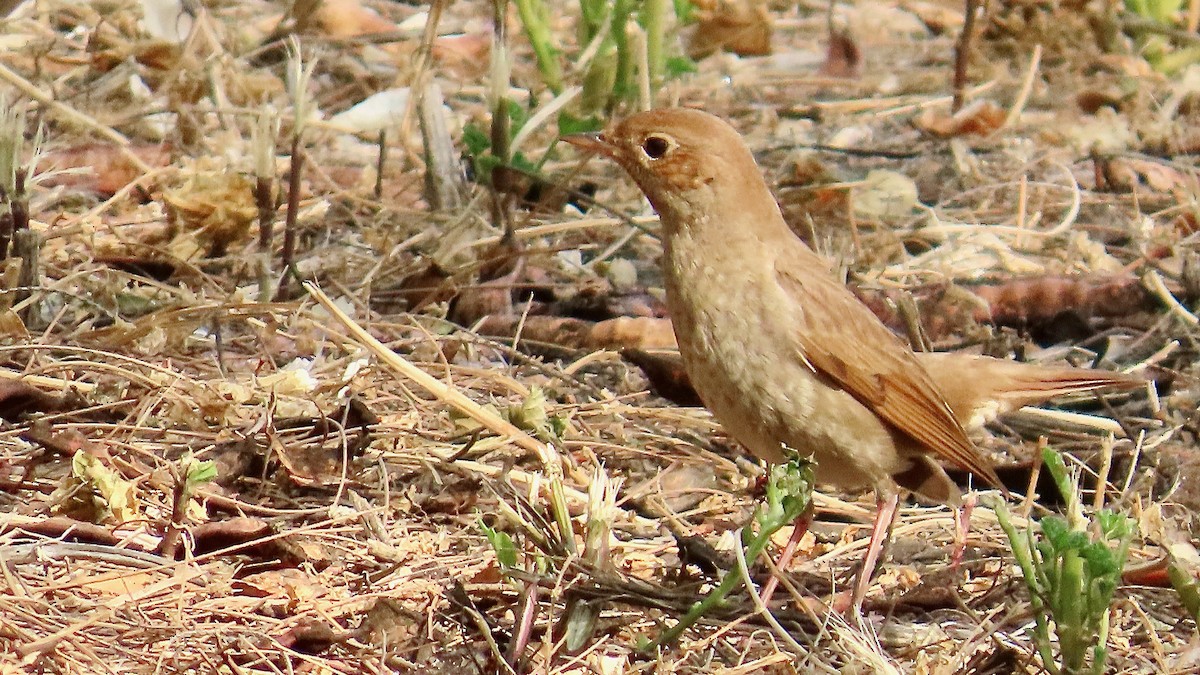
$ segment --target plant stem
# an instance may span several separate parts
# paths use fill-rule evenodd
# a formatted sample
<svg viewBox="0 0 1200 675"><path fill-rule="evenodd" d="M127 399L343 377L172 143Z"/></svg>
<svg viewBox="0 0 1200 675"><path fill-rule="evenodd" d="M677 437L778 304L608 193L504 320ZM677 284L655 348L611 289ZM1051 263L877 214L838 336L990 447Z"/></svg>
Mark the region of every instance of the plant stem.
<svg viewBox="0 0 1200 675"><path fill-rule="evenodd" d="M526 34L533 48L539 70L546 85L556 96L563 91L562 72L558 57L558 51L553 44L553 34L548 24L546 7L541 0L515 0L518 11Z"/></svg>
<svg viewBox="0 0 1200 675"><path fill-rule="evenodd" d="M651 643L650 649L659 647L673 643L690 627L698 621L703 615L722 604L727 596L741 581L741 574L736 569L725 572L718 586L702 600L694 604L678 623L666 631ZM754 560L762 552L773 533L763 530L746 547L747 559ZM742 537L742 531L738 531L738 537Z"/></svg>
<svg viewBox="0 0 1200 675"><path fill-rule="evenodd" d="M1012 523L1008 506L1001 500L995 499L992 506L1001 527L1009 540L1011 552L1021 570L1030 594L1030 601L1035 619L1034 640L1045 669L1053 675L1059 675L1060 672L1056 665L1051 648L1049 624L1043 600L1046 586L1040 581L1041 577L1036 570L1030 538L1019 534Z"/></svg>
<svg viewBox="0 0 1200 675"><path fill-rule="evenodd" d="M281 259L285 271L276 294L276 299L281 300L287 297L291 277L296 274L294 267L294 261L297 232L296 234L300 195L300 186L303 168L304 156L301 146L301 135L297 133L292 136L291 159L289 174L287 205L284 227L284 236Z"/></svg>
<svg viewBox="0 0 1200 675"><path fill-rule="evenodd" d="M633 9L632 0L615 0L611 16L611 38L616 48L616 58L615 77L612 90L605 105L610 111L617 103L628 99L634 89L631 76L633 63L628 37L627 25Z"/></svg>
<svg viewBox="0 0 1200 675"><path fill-rule="evenodd" d="M957 113L962 107L968 76L968 68L974 31L975 18L979 5L979 0L965 0L964 24L959 39L956 44L954 54L953 96L951 108L951 113Z"/></svg>
<svg viewBox="0 0 1200 675"><path fill-rule="evenodd" d="M645 0L640 12L641 22L646 34L646 44L648 75L652 90L656 91L661 84L664 75L666 60L664 47L667 0Z"/></svg>
<svg viewBox="0 0 1200 675"><path fill-rule="evenodd" d="M747 560L756 560L765 549L774 533L787 524L792 523L806 511L810 503L813 482L811 464L807 460L793 459L786 464L772 466L768 482L766 504L759 507L754 518L759 524L758 535L751 537L747 529L739 530L738 536L745 551ZM718 585L702 600L694 604L678 623L645 647L642 651L650 651L674 642L706 613L722 604L727 596L742 580L742 571L736 568L726 572ZM755 594L755 589L751 587L747 591Z"/></svg>

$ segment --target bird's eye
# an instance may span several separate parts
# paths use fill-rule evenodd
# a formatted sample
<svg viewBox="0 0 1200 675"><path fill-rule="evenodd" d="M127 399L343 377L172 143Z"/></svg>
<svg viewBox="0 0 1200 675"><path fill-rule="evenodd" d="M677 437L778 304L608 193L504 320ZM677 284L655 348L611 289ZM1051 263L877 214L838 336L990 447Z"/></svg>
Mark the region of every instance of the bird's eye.
<svg viewBox="0 0 1200 675"><path fill-rule="evenodd" d="M666 155L671 148L671 143L668 139L661 136L653 135L645 138L642 143L642 149L648 158L655 160L659 159Z"/></svg>

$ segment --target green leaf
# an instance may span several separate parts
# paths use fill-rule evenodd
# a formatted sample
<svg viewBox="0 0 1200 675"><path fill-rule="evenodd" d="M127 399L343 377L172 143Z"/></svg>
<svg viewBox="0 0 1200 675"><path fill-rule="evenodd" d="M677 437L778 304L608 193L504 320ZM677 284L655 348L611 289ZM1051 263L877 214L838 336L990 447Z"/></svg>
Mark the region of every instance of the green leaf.
<svg viewBox="0 0 1200 675"><path fill-rule="evenodd" d="M495 553L502 570L506 571L515 567L517 563L517 554L516 547L510 535L506 533L488 526L480 519L479 524Z"/></svg>
<svg viewBox="0 0 1200 675"><path fill-rule="evenodd" d="M1184 608L1195 620L1200 621L1200 591L1195 580L1185 567L1173 561L1167 566L1168 578L1175 589Z"/></svg>
<svg viewBox="0 0 1200 675"><path fill-rule="evenodd" d="M759 514L758 521L764 530L781 527L793 521L806 510L810 501L813 483L812 462L804 458L792 457L789 461L771 466L766 489L766 504Z"/></svg>
<svg viewBox="0 0 1200 675"><path fill-rule="evenodd" d="M1115 539L1122 540L1132 535L1132 531L1133 521L1123 514L1114 512L1107 510L1102 510L1096 514L1096 519L1099 524L1101 533L1104 539L1109 540Z"/></svg>
<svg viewBox="0 0 1200 675"><path fill-rule="evenodd" d="M500 159L490 154L485 154L474 157L475 177L476 182L485 185L490 184L493 170L498 166L503 164Z"/></svg>
<svg viewBox="0 0 1200 675"><path fill-rule="evenodd" d="M695 6L691 0L673 0L674 10L680 25L687 25L695 22Z"/></svg>
<svg viewBox="0 0 1200 675"><path fill-rule="evenodd" d="M581 16L589 29L595 29L599 27L606 17L608 12L608 4L607 0L579 0ZM590 31L587 36L588 42L596 34Z"/></svg>
<svg viewBox="0 0 1200 675"><path fill-rule="evenodd" d="M635 649L639 652L644 653L654 648L656 644L649 637L643 634L638 634L635 638Z"/></svg>
<svg viewBox="0 0 1200 675"><path fill-rule="evenodd" d="M1059 453L1051 448L1046 447L1042 449L1043 462L1064 500L1070 503L1075 501L1076 496L1071 489L1070 484L1069 474L1064 461Z"/></svg>
<svg viewBox="0 0 1200 675"><path fill-rule="evenodd" d="M510 406L504 416L513 424L519 428L532 433L542 440L549 442L555 441L559 438L555 433L555 425L550 422L550 417L548 413L548 402L543 389L537 386L531 386L529 395L518 405Z"/></svg>
<svg viewBox="0 0 1200 675"><path fill-rule="evenodd" d="M1165 26L1175 25L1175 20L1182 6L1181 0L1125 0L1125 6L1127 10L1147 19L1154 21Z"/></svg>
<svg viewBox="0 0 1200 675"><path fill-rule="evenodd" d="M482 155L491 149L491 142L490 135L483 131L480 127L473 123L469 123L464 126L462 140L467 149L467 152L474 157Z"/></svg>
<svg viewBox="0 0 1200 675"><path fill-rule="evenodd" d="M1088 563L1088 572L1092 577L1097 578L1119 574L1121 570L1121 566L1118 562L1116 554L1105 545L1100 543L1094 543L1082 549L1081 554Z"/></svg>
<svg viewBox="0 0 1200 675"><path fill-rule="evenodd" d="M519 151L512 156L510 163L511 166L526 173L536 173L536 165L525 155Z"/></svg>
<svg viewBox="0 0 1200 675"><path fill-rule="evenodd" d="M1094 594L1101 610L1107 608L1117 587L1120 575L1120 570L1118 569L1117 574L1096 580Z"/></svg>
<svg viewBox="0 0 1200 675"><path fill-rule="evenodd" d="M511 122L510 128L514 133L519 130L525 125L529 118L529 112L519 103L510 99L506 99L508 116Z"/></svg>
<svg viewBox="0 0 1200 675"><path fill-rule="evenodd" d="M217 475L217 471L215 463L211 460L199 461L192 460L186 464L186 482L190 485L194 486L203 483L209 482L215 479Z"/></svg>
<svg viewBox="0 0 1200 675"><path fill-rule="evenodd" d="M602 123L598 116L577 117L567 112L562 112L558 117L558 129L559 135L566 135L578 133L584 133L596 131L602 129Z"/></svg>
<svg viewBox="0 0 1200 675"><path fill-rule="evenodd" d="M1152 59L1147 54L1147 59L1157 71L1167 74L1174 74L1193 64L1200 62L1200 48L1193 46L1168 50L1164 47L1156 57Z"/></svg>
<svg viewBox="0 0 1200 675"><path fill-rule="evenodd" d="M569 429L569 423L566 417L559 415L551 415L548 420L551 433L555 439L562 438L563 434Z"/></svg>
<svg viewBox="0 0 1200 675"><path fill-rule="evenodd" d="M698 67L695 61L688 57L684 56L673 56L667 58L665 66L667 76L671 78L677 78L683 75L698 72Z"/></svg>
<svg viewBox="0 0 1200 675"><path fill-rule="evenodd" d="M1065 519L1055 516L1047 516L1041 520L1041 527L1044 540L1051 546L1053 551L1056 553L1069 549L1071 547L1069 542L1071 531Z"/></svg>

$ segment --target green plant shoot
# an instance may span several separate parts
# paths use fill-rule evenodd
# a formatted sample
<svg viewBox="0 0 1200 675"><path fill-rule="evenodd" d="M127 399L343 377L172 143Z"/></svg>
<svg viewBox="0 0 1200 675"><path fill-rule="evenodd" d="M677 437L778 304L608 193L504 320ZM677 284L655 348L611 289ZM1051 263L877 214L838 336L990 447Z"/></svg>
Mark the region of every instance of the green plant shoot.
<svg viewBox="0 0 1200 675"><path fill-rule="evenodd" d="M1067 504L1067 518L1048 516L1040 521L1040 536L1035 538L1032 524L1023 532L1018 532L1004 503L997 501L995 510L1029 590L1035 618L1033 637L1044 667L1053 675L1071 675L1104 672L1110 604L1120 580L1134 528L1132 518L1104 509L1094 514L1090 520L1083 515L1078 495L1077 478L1072 480L1060 455L1050 448L1043 448L1043 461ZM1051 632L1058 638L1058 656L1054 654Z"/></svg>

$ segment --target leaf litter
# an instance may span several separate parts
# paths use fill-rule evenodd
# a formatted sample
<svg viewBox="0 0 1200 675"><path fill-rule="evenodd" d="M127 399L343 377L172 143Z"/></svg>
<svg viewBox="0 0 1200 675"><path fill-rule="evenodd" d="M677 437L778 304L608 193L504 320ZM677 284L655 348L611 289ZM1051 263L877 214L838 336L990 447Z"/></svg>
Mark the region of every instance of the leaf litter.
<svg viewBox="0 0 1200 675"><path fill-rule="evenodd" d="M686 634L676 648L647 658L636 647L678 618L732 561L732 530L747 523L763 468L745 459L700 407L672 353L649 209L634 187L611 167L557 153L512 191L541 209L505 209L497 227L490 194L475 185L455 211L429 211L418 117L405 107L427 72L444 92L447 131L457 142L469 125L486 128L491 13L480 3L456 3L442 11L384 2L295 3L286 14L268 2L212 3L172 25L176 3L47 2L22 4L3 23L2 85L47 131L29 192L31 228L42 236L37 280L24 301L5 293L0 321L3 398L0 522L0 672L508 672L710 672L1037 672L1027 604L995 514L977 507L963 567L948 568L954 528L949 510L914 504L902 511L891 556L871 590L869 631L812 610L847 581L863 549L870 496L819 494L817 523L790 578L796 593L773 613L804 650L782 642L742 594ZM697 61L697 71L659 96L727 116L749 139L794 228L844 272L855 291L893 327L942 348L1119 367L1154 378L1157 394L1066 402L1075 423L1014 416L980 440L1018 494L1037 482L1034 441L1044 435L1093 473L1107 466L1110 502L1143 522L1130 565L1188 558L1195 471L1196 192L1194 80L1159 77L1138 58L1078 45L1087 24L1076 9L1003 3L982 22L963 111L950 115L952 49L963 13L931 3L870 2L835 7L836 45L827 47L824 6L703 2L705 43L750 42ZM318 57L297 213L297 271L324 291L328 306L301 292L275 299L279 262L256 247L251 130L261 105L279 114L282 140L291 134L283 49L275 39L295 32ZM1109 666L1119 673L1184 671L1196 662L1196 625L1170 587L1141 574L1119 589L1110 622ZM513 38L513 99L536 111L546 98L524 42ZM199 485L183 513L172 504L186 457L214 462L216 479ZM367 113L387 116L381 162L377 123L351 133L336 121ZM538 160L556 129L534 126L523 146ZM1108 446L1099 437L1099 417L1117 419L1122 433ZM185 533L172 555L162 547L173 519ZM18 286L19 257L2 267L7 289ZM1013 516L1021 527L1034 505L1027 501ZM290 158L273 158L281 181Z"/></svg>

